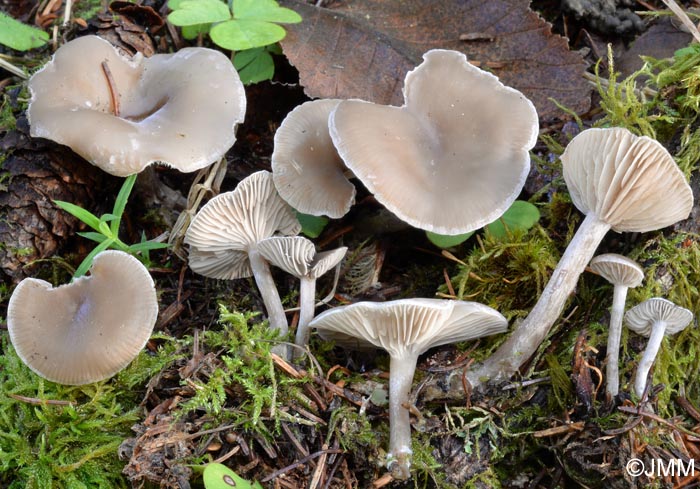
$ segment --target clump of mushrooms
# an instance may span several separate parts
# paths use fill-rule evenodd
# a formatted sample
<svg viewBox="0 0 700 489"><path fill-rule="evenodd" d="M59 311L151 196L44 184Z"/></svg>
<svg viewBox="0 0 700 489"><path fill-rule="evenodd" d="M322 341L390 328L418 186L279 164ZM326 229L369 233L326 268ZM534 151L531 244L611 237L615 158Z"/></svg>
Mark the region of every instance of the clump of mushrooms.
<svg viewBox="0 0 700 489"><path fill-rule="evenodd" d="M380 303L361 302L329 310L316 317L309 326L317 329L321 338L334 341L339 345L351 349L382 348L390 354L389 412L390 420L390 446L387 465L396 479L408 480L412 453L409 410L403 406L409 402L409 396L418 358L423 353L433 347L450 343L468 340L503 332L507 329L507 320L495 310L479 303L433 299L407 299Z"/></svg>
<svg viewBox="0 0 700 489"><path fill-rule="evenodd" d="M299 306L300 308L296 334L295 344L303 348L308 344L310 335L309 323L313 319L315 311L315 302L316 280L340 262L347 252L347 247L342 247L329 251L317 253L314 244L309 240L300 236L292 237L272 237L261 241L258 245L259 253L271 264L298 278L300 282Z"/></svg>
<svg viewBox="0 0 700 489"><path fill-rule="evenodd" d="M462 53L446 50L432 50L425 53L423 63L406 75L404 89L405 104L401 107L385 106L357 100L341 101L331 113L329 121L330 135L339 155L353 173L382 204L399 218L413 226L440 234L455 235L475 230L499 218L517 197L525 182L530 166L528 150L535 145L539 126L535 107L523 94L500 83L497 77L470 64Z"/></svg>
<svg viewBox="0 0 700 489"><path fill-rule="evenodd" d="M108 250L95 255L89 276L80 277L71 283L56 287L40 279L26 278L15 288L8 305L7 322L10 339L19 357L35 373L53 382L72 385L88 384L109 378L128 365L145 345L149 338L158 316L158 303L153 281L147 270L136 258L122 251Z"/></svg>
<svg viewBox="0 0 700 489"><path fill-rule="evenodd" d="M234 143L236 126L243 121L246 107L245 91L237 73L229 59L219 51L203 48L184 48L173 54L157 54L145 59L141 54L125 57L107 41L95 36L84 36L62 45L47 64L31 78L28 85L31 95L27 113L32 136L46 138L71 147L78 154L110 174L124 176L139 172L154 161L188 172L198 170L220 159Z"/></svg>
<svg viewBox="0 0 700 489"><path fill-rule="evenodd" d="M293 235L298 233L301 227L291 207L280 198L274 186L271 173L266 171L259 171L243 179L233 191L220 194L212 199L199 210L187 231L184 242L190 246L189 265L192 270L207 277L230 280L254 276L269 318L270 328L278 329L281 335L287 335L288 325L283 306L268 265L258 249L259 242L276 234Z"/></svg>
<svg viewBox="0 0 700 489"><path fill-rule="evenodd" d="M633 232L645 232L662 228L687 218L693 206L692 191L684 176L671 156L661 144L647 137L637 137L624 128L587 129L572 139L561 158L564 175L573 203L586 216L558 264L538 301L525 320L520 323L501 347L481 365L469 371L468 377L473 386L486 380L509 377L532 356L562 311L568 297L602 239L609 230Z"/></svg>
<svg viewBox="0 0 700 489"><path fill-rule="evenodd" d="M606 391L612 398L619 393L619 350L625 304L628 289L638 287L642 283L644 276L642 268L634 261L622 255L611 253L599 255L592 259L589 265L590 269L604 278L614 286L613 293L613 302L610 315L609 334L607 343L606 362Z"/></svg>
<svg viewBox="0 0 700 489"><path fill-rule="evenodd" d="M651 298L630 309L625 315L625 320L627 327L638 334L649 338L646 348L640 361L635 375L634 388L635 394L640 398L642 397L647 383L647 378L661 345L664 336L673 335L685 329L693 319L692 312L665 299L659 298Z"/></svg>

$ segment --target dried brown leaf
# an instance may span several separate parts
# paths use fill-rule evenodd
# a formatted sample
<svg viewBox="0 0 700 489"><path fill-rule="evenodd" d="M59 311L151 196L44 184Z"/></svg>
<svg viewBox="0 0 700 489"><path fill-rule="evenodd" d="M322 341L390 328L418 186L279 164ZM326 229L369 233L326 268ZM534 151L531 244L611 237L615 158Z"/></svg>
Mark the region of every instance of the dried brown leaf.
<svg viewBox="0 0 700 489"><path fill-rule="evenodd" d="M470 61L496 74L504 83L521 91L532 100L542 118L548 119L562 114L549 97L577 112L585 112L590 106L590 90L582 76L587 66L580 54L569 50L566 39L551 32L550 25L529 9L529 0L451 0L447 1L419 0L400 2L393 0L351 0L335 3L332 9L314 7L299 0L281 0L281 4L297 11L304 19L302 23L286 26L289 35L281 42L286 56L299 71L301 82L308 96L328 98L360 98L377 103L401 105L404 100L401 92L405 73L419 64L425 51L436 48L451 49L465 53Z"/></svg>

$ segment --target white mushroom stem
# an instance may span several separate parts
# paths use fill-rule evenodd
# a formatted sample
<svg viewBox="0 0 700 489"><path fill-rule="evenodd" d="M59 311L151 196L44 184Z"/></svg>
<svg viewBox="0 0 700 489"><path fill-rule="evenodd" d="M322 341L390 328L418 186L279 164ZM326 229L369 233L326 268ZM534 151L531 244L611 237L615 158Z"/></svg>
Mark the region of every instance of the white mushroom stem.
<svg viewBox="0 0 700 489"><path fill-rule="evenodd" d="M257 249L251 247L248 251L248 255L251 267L256 283L261 295L268 315L270 328L279 330L281 336L285 336L288 331L288 324L281 300L275 284L272 277L269 266Z"/></svg>
<svg viewBox="0 0 700 489"><path fill-rule="evenodd" d="M402 357L391 357L390 366L389 401L390 437L390 449L388 456L387 467L395 479L404 480L409 479L412 452L410 416L409 411L404 405L409 404L409 397L417 362L417 355L406 354Z"/></svg>
<svg viewBox="0 0 700 489"><path fill-rule="evenodd" d="M505 342L481 365L468 372L468 378L473 387L491 380L504 380L514 374L536 351L563 310L567 300L574 289L580 275L585 269L603 238L611 226L590 212L580 226L559 262L538 301L530 313L516 328Z"/></svg>
<svg viewBox="0 0 700 489"><path fill-rule="evenodd" d="M654 322L651 327L651 333L645 350L638 366L635 378L634 387L636 395L641 398L645 389L648 375L657 355L664 337L667 323L659 320Z"/></svg>
<svg viewBox="0 0 700 489"><path fill-rule="evenodd" d="M300 306L299 321L297 327L295 344L304 348L309 344L310 332L308 325L314 317L315 309L315 300L316 278L303 275L300 279L300 285L299 308Z"/></svg>
<svg viewBox="0 0 700 489"><path fill-rule="evenodd" d="M607 393L611 396L616 396L619 392L619 369L618 365L619 359L619 351L622 328L623 317L628 287L620 285L615 285L613 293L613 302L611 311L606 358L606 387Z"/></svg>

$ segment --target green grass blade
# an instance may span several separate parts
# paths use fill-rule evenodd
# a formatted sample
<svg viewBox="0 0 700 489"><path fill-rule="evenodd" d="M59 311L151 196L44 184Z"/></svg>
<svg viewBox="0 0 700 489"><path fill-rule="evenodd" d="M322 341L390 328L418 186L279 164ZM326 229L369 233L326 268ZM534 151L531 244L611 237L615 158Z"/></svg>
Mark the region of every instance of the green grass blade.
<svg viewBox="0 0 700 489"><path fill-rule="evenodd" d="M68 202L57 200L52 201L60 208L72 215L96 231L100 232L100 219L90 212L74 204Z"/></svg>
<svg viewBox="0 0 700 489"><path fill-rule="evenodd" d="M84 275L88 271L91 266L95 256L99 253L109 248L114 242L114 240L110 238L105 240L101 243L96 246L84 259L76 270L73 278L75 279L80 277Z"/></svg>
<svg viewBox="0 0 700 489"><path fill-rule="evenodd" d="M133 174L126 178L119 192L114 205L112 214L117 217L111 221L111 229L114 236L118 236L119 227L121 222L121 218L125 209L127 202L136 180L138 174Z"/></svg>
<svg viewBox="0 0 700 489"><path fill-rule="evenodd" d="M108 237L100 233L94 232L78 232L77 234L82 237L89 239L98 243L102 242L106 239L108 239Z"/></svg>

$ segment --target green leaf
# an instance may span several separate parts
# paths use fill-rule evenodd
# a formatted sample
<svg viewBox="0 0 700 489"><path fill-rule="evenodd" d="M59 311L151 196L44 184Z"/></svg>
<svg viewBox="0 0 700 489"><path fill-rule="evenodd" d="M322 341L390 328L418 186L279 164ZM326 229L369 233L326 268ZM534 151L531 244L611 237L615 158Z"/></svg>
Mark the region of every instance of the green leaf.
<svg viewBox="0 0 700 489"><path fill-rule="evenodd" d="M234 58L234 65L244 85L254 84L266 80L270 80L274 74L274 62L270 52L265 48L260 47L237 52Z"/></svg>
<svg viewBox="0 0 700 489"><path fill-rule="evenodd" d="M252 483L242 478L223 464L215 463L209 463L205 468L203 474L203 481L206 489L230 489L234 487L237 489L263 489L261 485L257 482Z"/></svg>
<svg viewBox="0 0 700 489"><path fill-rule="evenodd" d="M319 236L329 221L328 217L320 216L315 216L301 213L296 210L296 216L302 227L301 232L310 238L315 238Z"/></svg>
<svg viewBox="0 0 700 489"><path fill-rule="evenodd" d="M96 231L100 232L100 219L96 216L88 211L74 204L67 202L58 200L54 200L54 202L58 207L72 215Z"/></svg>
<svg viewBox="0 0 700 489"><path fill-rule="evenodd" d="M456 246L462 243L471 237L474 233L473 231L465 234L453 235L445 235L437 234L426 230L426 235L429 240L435 245L441 248L448 248Z"/></svg>
<svg viewBox="0 0 700 489"><path fill-rule="evenodd" d="M210 31L210 36L213 42L225 49L236 51L240 51L275 43L284 38L286 31L278 25L268 22L252 20L231 20L213 26Z"/></svg>
<svg viewBox="0 0 700 489"><path fill-rule="evenodd" d="M91 266L95 256L99 253L109 248L114 242L114 240L110 238L97 245L84 259L76 270L73 278L75 279L85 275L85 274Z"/></svg>
<svg viewBox="0 0 700 489"><path fill-rule="evenodd" d="M110 227L109 226L106 222L102 221L100 221L100 225L99 226L98 231L108 237L112 238L116 238L111 231Z"/></svg>
<svg viewBox="0 0 700 489"><path fill-rule="evenodd" d="M100 218L100 221L106 223L114 220L118 218L119 217L111 213L105 213L107 214L103 214Z"/></svg>
<svg viewBox="0 0 700 489"><path fill-rule="evenodd" d="M204 35L208 34L211 26L211 24L198 24L200 25L184 26L182 28L182 33L183 37L187 40L192 40L196 38L201 34Z"/></svg>
<svg viewBox="0 0 700 489"><path fill-rule="evenodd" d="M528 202L524 201L516 200L506 212L497 220L487 225L486 230L492 236L500 239L506 237L508 232L517 231L526 231L532 227L540 218L540 213L536 206Z"/></svg>
<svg viewBox="0 0 700 489"><path fill-rule="evenodd" d="M174 10L168 15L168 19L173 25L180 26L188 26L225 21L231 19L231 13L226 3L219 0L183 0L176 2L169 2L169 6Z"/></svg>
<svg viewBox="0 0 700 489"><path fill-rule="evenodd" d="M128 247L130 253L136 253L158 249L164 249L169 247L169 243L163 243L151 241L144 242L133 244Z"/></svg>
<svg viewBox="0 0 700 489"><path fill-rule="evenodd" d="M20 51L25 51L42 46L48 42L49 38L49 34L44 31L22 23L0 11L0 43L10 48Z"/></svg>
<svg viewBox="0 0 700 489"><path fill-rule="evenodd" d="M302 21L301 16L291 9L280 7L275 0L233 0L233 13L235 19L260 21L282 23L298 23Z"/></svg>
<svg viewBox="0 0 700 489"><path fill-rule="evenodd" d="M95 241L99 243L103 242L106 238L107 240L109 238L101 233L93 232L78 232L77 234L80 236L90 240Z"/></svg>
<svg viewBox="0 0 700 489"><path fill-rule="evenodd" d="M121 218L125 209L127 202L136 180L138 174L133 174L126 178L116 198L112 213L115 217L111 224L110 228L114 236L117 236L121 222Z"/></svg>

